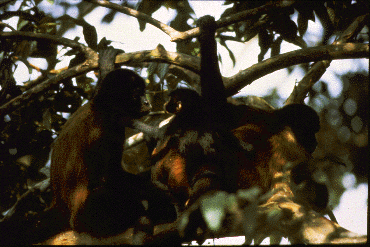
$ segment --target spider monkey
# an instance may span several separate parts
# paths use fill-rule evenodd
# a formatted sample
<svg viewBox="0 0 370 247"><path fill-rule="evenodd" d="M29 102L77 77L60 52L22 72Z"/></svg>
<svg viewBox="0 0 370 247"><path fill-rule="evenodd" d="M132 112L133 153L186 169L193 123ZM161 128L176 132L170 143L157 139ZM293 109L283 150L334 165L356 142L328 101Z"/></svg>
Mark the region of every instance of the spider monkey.
<svg viewBox="0 0 370 247"><path fill-rule="evenodd" d="M107 76L99 78L97 92L90 102L82 106L69 118L52 147L50 180L53 194L52 204L43 217L52 220L53 224L46 226L43 221L36 223L36 228L40 229L42 236L35 237L25 226L17 230L15 226L9 227L15 231L18 238L13 241L9 240L9 243L25 242L35 243L53 235L68 227L80 233L85 233L98 238L111 236L121 233L131 226L137 226L135 231L152 234L153 229L148 224L147 213L142 202L145 197L145 190L151 186L150 179L143 180L143 176L139 176L125 172L121 167L122 150L125 139L125 126L132 126L133 121L149 113L150 105L144 97L145 89L145 83L143 79L131 70L123 69L117 69L107 72L106 70L113 67L104 63L113 63L117 52L111 48L101 51L99 62L102 74ZM145 240L137 239L138 244Z"/></svg>
<svg viewBox="0 0 370 247"><path fill-rule="evenodd" d="M205 16L200 18L198 22L201 32L199 39L201 47L201 96L189 89L178 89L173 92L166 108L169 112L176 113L175 117L166 129L160 136L160 140L153 152L152 180L155 185L165 191L169 191L176 199L180 210L184 209L184 203L189 199L188 205L206 191L220 189L233 192L241 188L249 188L256 185L260 186L265 192L270 189L275 173L281 171L286 162L307 163L317 144L315 134L319 129L319 119L317 113L309 107L304 105L290 105L278 110L263 110L244 105L237 106L227 102L224 88L217 60L217 48L215 39L216 23L213 17Z"/></svg>
<svg viewBox="0 0 370 247"><path fill-rule="evenodd" d="M132 120L142 117L149 112L150 106L144 97L145 89L145 83L143 79L131 70L123 69L116 69L108 73L103 70L100 74L107 74L98 84L98 91L91 101L78 109L68 120L54 144L51 159L51 183L53 191L53 205L61 210L69 219L70 227L78 232L87 232L93 236L102 237L117 234L134 224L138 217L144 214L144 209L136 190L141 188L141 184L135 175L123 171L121 167L122 149L125 138L125 127L131 125ZM101 65L109 61L114 62L116 51L112 49L103 50L99 60Z"/></svg>

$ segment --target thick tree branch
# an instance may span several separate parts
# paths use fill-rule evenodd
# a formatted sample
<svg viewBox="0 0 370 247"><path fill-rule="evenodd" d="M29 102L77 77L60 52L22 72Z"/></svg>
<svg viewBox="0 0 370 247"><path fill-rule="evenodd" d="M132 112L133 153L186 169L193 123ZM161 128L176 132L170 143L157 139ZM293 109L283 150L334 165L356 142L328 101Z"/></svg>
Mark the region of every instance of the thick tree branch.
<svg viewBox="0 0 370 247"><path fill-rule="evenodd" d="M250 84L255 80L280 69L303 63L328 59L340 59L363 58L369 58L369 44L346 43L348 44L332 45L302 49L279 55L254 65L246 69L231 77L223 78L227 93L228 96L232 96L245 86ZM166 51L158 46L155 50L149 51L142 51L131 53L126 53L118 55L116 59L116 63L129 66L138 66L139 63L152 61L168 63L177 65L199 74L200 70L200 58L178 53Z"/></svg>
<svg viewBox="0 0 370 247"><path fill-rule="evenodd" d="M330 66L331 60L322 60L324 61L319 61L313 64L311 68L301 81L300 81L286 101L284 105L295 103L302 103L306 96L309 91L312 87L322 76L326 71L326 69ZM337 40L332 43L334 44L342 44L353 40L362 29L366 23L368 23L369 14L357 17L353 22L341 35Z"/></svg>
<svg viewBox="0 0 370 247"><path fill-rule="evenodd" d="M235 94L244 87L250 84L257 79L280 69L295 65L314 61L339 59L362 58L369 58L369 44L347 43L348 44L332 45L302 49L282 54L263 61L248 68L231 77L224 80L224 82L227 92L227 96L231 96Z"/></svg>
<svg viewBox="0 0 370 247"><path fill-rule="evenodd" d="M148 50L129 53L125 53L117 55L115 63L119 64L136 67L136 66L140 66L141 63L146 62L159 62L173 64L189 70L194 72L198 74L200 73L200 60L198 57L192 56L186 54L171 52L165 50L162 45L158 45L155 50Z"/></svg>

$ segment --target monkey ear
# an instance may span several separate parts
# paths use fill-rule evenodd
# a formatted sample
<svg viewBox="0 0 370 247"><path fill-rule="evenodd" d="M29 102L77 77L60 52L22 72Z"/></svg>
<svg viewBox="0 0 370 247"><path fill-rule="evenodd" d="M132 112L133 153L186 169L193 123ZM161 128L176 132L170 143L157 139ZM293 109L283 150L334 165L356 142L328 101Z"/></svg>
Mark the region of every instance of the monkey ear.
<svg viewBox="0 0 370 247"><path fill-rule="evenodd" d="M182 102L180 101L179 100L176 104L176 113L179 113L182 109Z"/></svg>

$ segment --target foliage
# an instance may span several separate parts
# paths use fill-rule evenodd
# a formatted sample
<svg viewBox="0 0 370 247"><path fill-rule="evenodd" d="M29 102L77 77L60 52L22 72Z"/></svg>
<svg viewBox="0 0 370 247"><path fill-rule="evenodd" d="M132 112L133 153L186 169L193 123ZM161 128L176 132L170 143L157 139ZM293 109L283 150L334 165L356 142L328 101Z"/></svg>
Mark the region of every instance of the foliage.
<svg viewBox="0 0 370 247"><path fill-rule="evenodd" d="M10 0L0 4L0 166L0 211L5 211L15 203L17 199L35 183L47 177L41 172L48 160L51 145L69 115L61 113L72 113L85 102L90 99L97 79L85 73L97 70L95 55L101 42L111 42L104 39L98 43L98 35L95 28L83 19L96 8L103 8L94 1L55 1L66 13L71 9L78 10L78 18L73 18L64 13L59 16L46 14L40 6L41 0L22 0L20 4ZM230 48L230 41L244 43L257 38L260 49L258 61L264 61L269 56L278 58L283 44L289 42L303 49L309 46L329 45L333 39L338 37L361 16L365 16L365 22L347 42L368 44L368 0L348 1L292 1L286 6L282 6L281 1L272 4L268 1L233 1L227 0L223 3L228 7L221 16L220 25L216 35L220 44L226 48L234 65L237 58ZM344 188L340 183L343 171L329 166L339 158L347 167L346 171L352 170L356 175L359 183L367 181L365 172L368 161L368 69L342 76L343 89L340 95L335 98L328 93L329 82L321 81L308 87L308 102L320 113L322 126L318 138L319 145L315 153L322 161L322 168L335 195L332 199L332 204L336 205ZM157 112L161 111L167 90L171 90L182 84L198 89L199 79L198 75L192 71L163 59L141 61L133 59L119 63L133 67L138 71L146 71L148 97ZM198 56L200 46L194 37L198 34L181 39L174 31L185 32L194 28L196 20L191 4L187 1L159 1L141 0L136 7L133 2L127 1L116 2L123 7L135 9L148 16L137 16L141 32L147 28L147 19L161 7L176 10L176 17L169 23L171 39L177 41L177 53ZM30 74L36 71L42 73L37 79L28 81L20 85L13 76L17 62L23 63L28 69ZM320 24L325 32L314 45L306 43L307 28L310 21ZM61 37L76 26L82 27L83 35L72 40L63 41ZM105 23L111 23L117 15L122 15L121 11L108 6L110 10L100 19ZM276 107L282 100L275 90L264 98ZM46 60L48 68L42 69L29 62L28 58L41 58ZM56 65L67 57L72 58L67 68L56 70ZM246 14L228 25L221 21L239 14ZM19 18L15 29L7 24L14 17ZM307 63L299 66L307 73L311 68ZM11 37L2 34L18 32L19 36ZM215 198L203 204L213 205ZM80 46L82 38L86 41L85 47ZM206 215L211 207L202 208ZM21 103L13 104L13 99L19 99ZM35 38L24 33L40 35ZM209 226L218 230L218 224ZM57 37L60 43L49 36ZM261 9L270 4L271 8ZM82 69L85 62L86 71ZM319 61L313 57L311 61ZM67 71L71 71L71 75L67 75ZM289 73L293 69L288 67Z"/></svg>

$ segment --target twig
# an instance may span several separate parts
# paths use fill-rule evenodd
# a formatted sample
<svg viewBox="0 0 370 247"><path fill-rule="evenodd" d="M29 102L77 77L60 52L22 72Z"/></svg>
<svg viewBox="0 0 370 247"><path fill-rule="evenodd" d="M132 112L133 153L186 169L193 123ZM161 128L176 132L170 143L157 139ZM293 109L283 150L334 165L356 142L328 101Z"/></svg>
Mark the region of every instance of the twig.
<svg viewBox="0 0 370 247"><path fill-rule="evenodd" d="M87 55L91 53L92 52L90 48L84 45L72 40L54 35L37 33L29 32L17 31L13 31L11 32L1 32L0 35L0 40L9 39L31 40L47 40L51 41L56 44L60 44L69 47L78 49L83 52Z"/></svg>
<svg viewBox="0 0 370 247"><path fill-rule="evenodd" d="M52 85L57 85L63 80L77 76L88 72L97 67L98 66L97 62L98 60L97 58L93 60L88 60L81 64L64 71L52 78L48 79L34 87L26 91L20 96L16 97L0 107L0 117L2 117L6 114L10 113L20 107L24 104L42 95L44 91L50 89Z"/></svg>
<svg viewBox="0 0 370 247"><path fill-rule="evenodd" d="M16 31L13 27L6 23L4 23L0 21L0 27L3 26L8 28L12 30L12 31Z"/></svg>
<svg viewBox="0 0 370 247"><path fill-rule="evenodd" d="M130 8L115 4L105 0L85 0L85 1L112 9L117 11L137 18L154 26L158 28L171 37L171 41L175 42L188 39L193 38L198 36L200 32L198 27L184 32L180 32L161 22L143 13L137 11ZM218 28L225 27L237 22L244 21L251 18L275 11L277 11L283 8L289 7L296 2L292 0L288 1L282 0L277 1L272 1L262 6L249 10L243 11L238 13L221 19L217 21Z"/></svg>
<svg viewBox="0 0 370 247"><path fill-rule="evenodd" d="M3 219L0 220L0 222L6 221L10 219L17 211L20 207L23 207L29 204L29 199L33 197L35 193L40 192L45 192L48 187L49 189L50 183L50 178L44 179L46 180L41 181L25 192L22 196L18 198L16 202L7 212Z"/></svg>
<svg viewBox="0 0 370 247"><path fill-rule="evenodd" d="M134 17L138 19L153 25L171 37L175 37L180 36L181 32L179 32L171 27L145 14L130 8L126 7L104 0L86 0L84 1L88 2L101 6L116 10L117 11Z"/></svg>
<svg viewBox="0 0 370 247"><path fill-rule="evenodd" d="M145 141L144 135L143 132L136 133L138 134L133 135L125 140L125 144L124 145L125 149L131 148ZM172 116L160 122L158 128L161 128L168 124L173 118L175 116Z"/></svg>
<svg viewBox="0 0 370 247"><path fill-rule="evenodd" d="M264 5L250 10L246 10L230 16L221 19L217 21L217 28L225 27L235 23L249 19L269 13L273 11L279 11L280 9L289 7L295 3L295 1L287 1L282 0L278 1L272 1ZM183 32L182 31L178 37L171 37L171 41L175 42L178 41L196 37L199 36L200 32L199 27Z"/></svg>

